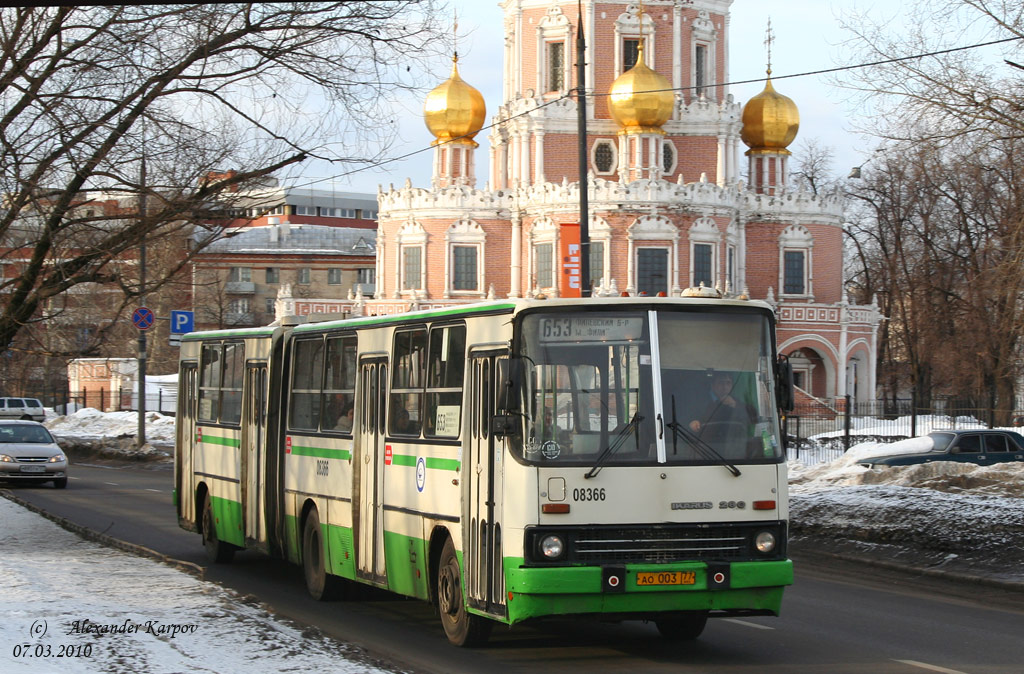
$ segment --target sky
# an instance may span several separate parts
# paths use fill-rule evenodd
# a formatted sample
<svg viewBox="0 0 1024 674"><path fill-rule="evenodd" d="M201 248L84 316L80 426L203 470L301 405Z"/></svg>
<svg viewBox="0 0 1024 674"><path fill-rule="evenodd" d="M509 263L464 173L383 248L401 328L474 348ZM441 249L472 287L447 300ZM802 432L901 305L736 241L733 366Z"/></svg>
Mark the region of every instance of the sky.
<svg viewBox="0 0 1024 674"><path fill-rule="evenodd" d="M838 15L844 10L882 5L876 0L735 0L731 8L730 81L739 81L763 78L766 64L765 34L770 16L773 33L772 66L774 77L839 66L843 36ZM828 84L824 75L775 80L776 89L796 101L801 117L800 134L791 149L797 150L810 138L834 150L833 172L844 176L871 154L870 142L851 131L852 103L846 101L848 93ZM460 73L464 80L481 91L488 106L487 123L501 100L502 56L502 12L496 1L450 0L459 15L458 45ZM426 151L406 160L389 164L385 171L364 171L333 183L338 190L376 192L380 184L387 190L389 183L400 187L408 177L414 186L430 187L432 152ZM400 110L400 140L396 145L398 155L428 146L433 139L421 118L424 93L405 101ZM482 188L488 180L486 130L475 138L481 145L477 152L477 186ZM730 91L741 105L763 89L762 82L733 86ZM442 61L429 76L427 90L447 79L451 62ZM330 176L332 170L314 166L303 167L303 178ZM328 188L332 183L324 182L317 187Z"/></svg>

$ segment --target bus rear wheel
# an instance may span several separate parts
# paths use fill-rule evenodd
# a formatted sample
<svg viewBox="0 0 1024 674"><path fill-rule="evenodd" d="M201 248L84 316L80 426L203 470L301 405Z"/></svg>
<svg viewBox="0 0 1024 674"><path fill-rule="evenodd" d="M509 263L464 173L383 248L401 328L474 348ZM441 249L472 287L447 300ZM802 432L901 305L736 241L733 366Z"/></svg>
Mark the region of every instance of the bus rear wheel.
<svg viewBox="0 0 1024 674"><path fill-rule="evenodd" d="M462 589L461 573L453 544L450 538L446 540L441 555L437 581L438 605L442 623L447 637L452 644L462 647L480 646L486 643L493 626L492 621L467 612Z"/></svg>
<svg viewBox="0 0 1024 674"><path fill-rule="evenodd" d="M687 641L697 639L704 631L708 618L708 614L699 612L690 614L678 615L671 618L655 619L655 625L663 638L674 641Z"/></svg>
<svg viewBox="0 0 1024 674"><path fill-rule="evenodd" d="M303 531L303 541L302 554L304 575L308 593L317 601L328 601L338 598L340 591L340 579L327 573L322 532L317 510L313 508L307 516Z"/></svg>
<svg viewBox="0 0 1024 674"><path fill-rule="evenodd" d="M202 538L208 559L215 563L227 563L231 561L236 550L235 546L221 541L217 535L215 518L212 509L211 497L207 492L205 496L202 514Z"/></svg>

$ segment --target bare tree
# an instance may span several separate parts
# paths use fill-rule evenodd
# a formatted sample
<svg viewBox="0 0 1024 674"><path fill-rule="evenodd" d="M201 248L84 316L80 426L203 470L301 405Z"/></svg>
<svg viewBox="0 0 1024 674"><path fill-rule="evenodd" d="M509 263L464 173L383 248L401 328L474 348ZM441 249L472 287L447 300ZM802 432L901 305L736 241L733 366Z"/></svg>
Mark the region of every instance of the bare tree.
<svg viewBox="0 0 1024 674"><path fill-rule="evenodd" d="M852 281L861 296L876 295L888 320L880 331L880 381L890 394L911 387L921 401L940 393L970 402L970 406L1012 411L1024 320L1024 184L1019 173L1022 141L1003 140L980 149L968 141L949 144L940 150L922 142L891 145L863 178L849 188L856 207L850 213L850 232L858 263Z"/></svg>
<svg viewBox="0 0 1024 674"><path fill-rule="evenodd" d="M309 3L9 7L0 9L0 190L3 194L0 234L5 266L0 303L0 348L7 348L27 325L45 319L54 299L83 283L114 284L130 298L151 290L186 267L189 256L222 234L222 225L233 218L231 199L237 191L313 156L345 166L378 158L394 135L382 111L387 94L407 85L411 63L444 47L434 0L353 1ZM126 259L144 238L156 239L192 235L199 247L182 254L144 289ZM236 168L237 172L210 174L215 168Z"/></svg>
<svg viewBox="0 0 1024 674"><path fill-rule="evenodd" d="M802 146L797 149L794 158L797 164L791 174L794 182L798 187L804 188L816 195L832 191L839 188L839 183L832 171L834 156L834 151L832 147L824 145L815 137L802 142Z"/></svg>
<svg viewBox="0 0 1024 674"><path fill-rule="evenodd" d="M1024 134L1024 70L1017 64L1024 61L1024 20L1019 3L1006 0L915 0L903 4L907 18L905 25L877 12L846 13L842 26L849 35L850 63L878 63L872 67L854 69L843 74L839 84L860 91L872 108L865 118L869 131L886 138L901 140L926 140L939 143L978 131L995 138L1021 138ZM1005 40L982 51L956 50L977 42ZM991 55L995 49L1003 52L998 58ZM927 53L936 55L919 58L911 57Z"/></svg>

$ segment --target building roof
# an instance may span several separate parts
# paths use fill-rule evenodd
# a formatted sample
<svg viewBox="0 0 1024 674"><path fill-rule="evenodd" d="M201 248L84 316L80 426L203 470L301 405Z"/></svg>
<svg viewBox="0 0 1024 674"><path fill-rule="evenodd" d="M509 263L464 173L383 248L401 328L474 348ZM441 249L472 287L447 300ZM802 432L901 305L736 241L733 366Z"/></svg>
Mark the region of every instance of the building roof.
<svg viewBox="0 0 1024 674"><path fill-rule="evenodd" d="M240 228L205 248L204 253L237 254L252 254L307 255L313 253L318 255L361 256L374 256L376 251L374 230L359 228L337 227L317 225L280 224L265 226Z"/></svg>

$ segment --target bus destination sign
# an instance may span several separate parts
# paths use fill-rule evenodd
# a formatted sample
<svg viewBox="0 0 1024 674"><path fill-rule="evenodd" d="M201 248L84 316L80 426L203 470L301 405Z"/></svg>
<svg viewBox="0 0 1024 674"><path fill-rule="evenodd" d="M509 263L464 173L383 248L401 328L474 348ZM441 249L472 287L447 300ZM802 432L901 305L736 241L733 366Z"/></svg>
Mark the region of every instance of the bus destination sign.
<svg viewBox="0 0 1024 674"><path fill-rule="evenodd" d="M609 317L590 316L541 318L540 323L540 342L578 342L582 341L611 342L627 341L639 339L643 332L643 319L639 317L610 316Z"/></svg>

